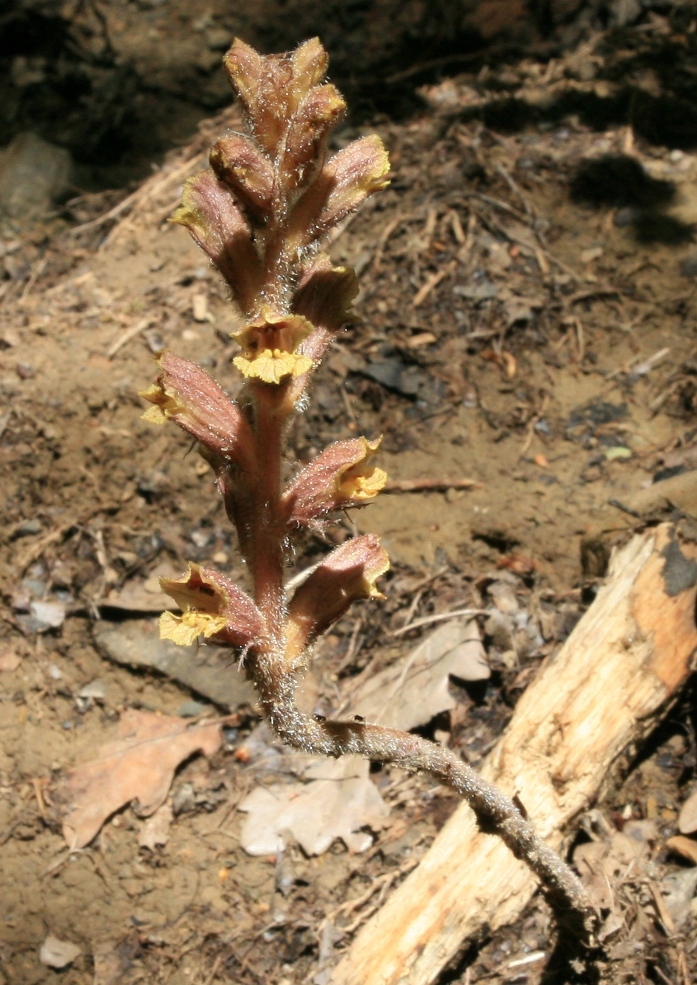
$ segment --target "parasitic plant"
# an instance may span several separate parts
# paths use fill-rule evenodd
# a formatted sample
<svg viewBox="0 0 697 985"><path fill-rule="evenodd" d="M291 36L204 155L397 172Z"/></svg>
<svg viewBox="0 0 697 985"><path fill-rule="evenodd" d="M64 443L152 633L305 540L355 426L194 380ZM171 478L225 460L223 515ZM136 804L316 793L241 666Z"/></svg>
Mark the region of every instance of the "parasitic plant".
<svg viewBox="0 0 697 985"><path fill-rule="evenodd" d="M306 528L323 529L334 511L365 504L379 493L387 477L373 462L380 442L358 438L329 445L284 488L282 468L288 423L304 407L311 376L346 319L358 286L352 269L334 265L321 247L329 232L388 182L389 158L377 135L357 139L332 156L328 151L328 137L346 107L338 90L324 81L328 57L318 39L312 39L290 54L263 56L237 39L225 57L224 65L244 111L247 133L229 132L213 145L209 166L188 181L173 221L186 227L228 283L244 327L234 335L242 351L232 361L245 379L238 402L232 402L217 383L196 364L166 351L160 356L158 381L142 395L152 404L144 418L158 424L170 419L193 437L212 470L253 582L249 595L220 572L191 563L182 579L163 579L162 586L182 612L161 615L160 636L185 646L202 637L238 649L267 719L283 741L306 752L333 757L354 754L432 775L461 794L475 812L481 828L502 838L516 856L525 860L552 896L587 922L592 909L581 883L557 854L545 845L518 807L450 751L420 737L359 720L326 720L299 712L293 696L309 662L314 643L356 600L381 597L376 582L390 565L376 535L357 536L336 547L287 598L283 572L293 539Z"/></svg>

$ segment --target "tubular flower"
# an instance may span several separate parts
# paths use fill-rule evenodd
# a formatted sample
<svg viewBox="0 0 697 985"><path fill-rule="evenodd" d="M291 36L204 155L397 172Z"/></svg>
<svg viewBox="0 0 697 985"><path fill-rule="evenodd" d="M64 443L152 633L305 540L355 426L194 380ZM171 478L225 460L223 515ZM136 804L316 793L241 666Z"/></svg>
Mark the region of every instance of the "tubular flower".
<svg viewBox="0 0 697 985"><path fill-rule="evenodd" d="M371 441L361 437L331 445L321 453L298 475L284 494L283 503L290 525L306 526L330 511L363 504L376 496L385 485L387 474L373 464L372 460L379 448L382 438Z"/></svg>
<svg viewBox="0 0 697 985"><path fill-rule="evenodd" d="M289 604L287 625L288 655L292 658L296 657L332 624L343 615L355 600L384 597L376 586L376 580L390 568L389 557L375 535L363 535L348 541L333 551L297 589Z"/></svg>
<svg viewBox="0 0 697 985"><path fill-rule="evenodd" d="M238 406L230 400L222 389L207 373L194 363L166 351L158 357L161 372L156 383L139 394L153 405L142 416L143 420L157 424L172 420L201 443L207 450L249 469L253 458L253 437L251 427Z"/></svg>
<svg viewBox="0 0 697 985"><path fill-rule="evenodd" d="M352 268L343 266L333 267L327 254L320 254L304 273L293 298L292 308L294 312L307 318L313 325L313 332L302 344L302 352L315 360L319 360L324 354L331 338L350 317L351 303L357 295L359 287L355 273Z"/></svg>
<svg viewBox="0 0 697 985"><path fill-rule="evenodd" d="M235 200L229 189L212 171L206 170L198 173L187 181L184 186L181 205L174 214L171 221L186 227L196 242L210 258L231 287L236 299L243 311L248 312L252 310L261 281L261 269L259 256L252 241L251 228L239 205Z"/></svg>
<svg viewBox="0 0 697 985"><path fill-rule="evenodd" d="M215 641L233 646L246 648L253 645L261 645L265 637L263 617L250 597L223 575L190 562L187 574L180 579L160 579L162 590L173 598L182 611L181 616L168 611L162 613L160 620L160 638L170 640L179 645L190 645L200 636L207 638L215 637Z"/></svg>
<svg viewBox="0 0 697 985"><path fill-rule="evenodd" d="M223 182L252 213L262 216L267 214L272 205L274 188L274 172L271 163L265 155L261 153L249 138L241 134L233 134L219 139L212 147L209 158L210 163L219 180Z"/></svg>
<svg viewBox="0 0 697 985"><path fill-rule="evenodd" d="M322 176L329 184L330 189L324 209L320 215L318 224L321 232L327 230L357 209L368 196L389 185L390 164L388 155L380 138L376 135L370 135L349 144L329 161L323 170Z"/></svg>
<svg viewBox="0 0 697 985"><path fill-rule="evenodd" d="M325 235L340 222L359 208L366 198L389 184L390 163L388 155L380 138L375 134L352 142L327 161L313 182L294 206L289 223L289 238L299 246L310 244Z"/></svg>
<svg viewBox="0 0 697 985"><path fill-rule="evenodd" d="M278 384L286 377L298 377L308 372L313 366L313 359L298 351L300 344L313 332L313 326L307 319L299 315L281 314L266 311L260 319L249 324L241 331L233 335L243 349L242 354L234 358L233 363L245 377L258 379L263 383Z"/></svg>

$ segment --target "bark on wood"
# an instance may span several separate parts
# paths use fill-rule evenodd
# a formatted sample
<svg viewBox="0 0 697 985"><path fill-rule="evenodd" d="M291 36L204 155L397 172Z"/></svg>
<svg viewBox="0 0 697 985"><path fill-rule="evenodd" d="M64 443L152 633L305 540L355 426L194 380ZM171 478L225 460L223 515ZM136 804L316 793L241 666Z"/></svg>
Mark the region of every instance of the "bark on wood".
<svg viewBox="0 0 697 985"><path fill-rule="evenodd" d="M510 795L518 795L546 842L563 852L573 834L574 823L595 800L614 768L651 731L690 673L697 648L695 601L697 578L697 544L681 541L673 526L665 524L635 538L613 558L606 583L559 653L548 660L520 701L509 726L486 761L482 774ZM421 863L359 934L331 978L331 985L422 985L430 984L467 939L516 920L538 886L526 865L515 860L502 842L477 830L471 811L463 804L448 822Z"/></svg>

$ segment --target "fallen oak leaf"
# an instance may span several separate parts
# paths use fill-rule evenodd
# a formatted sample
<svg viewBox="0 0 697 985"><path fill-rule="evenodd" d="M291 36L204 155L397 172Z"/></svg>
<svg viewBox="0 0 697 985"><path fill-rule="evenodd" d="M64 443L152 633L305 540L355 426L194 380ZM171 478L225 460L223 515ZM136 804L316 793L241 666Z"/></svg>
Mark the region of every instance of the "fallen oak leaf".
<svg viewBox="0 0 697 985"><path fill-rule="evenodd" d="M369 721L407 731L427 723L441 712L453 709L458 704L448 688L451 675L465 681L488 680L490 672L477 623L471 619L453 619L437 629L418 644L408 657L398 661L361 684L358 690L349 694L347 703L353 713Z"/></svg>
<svg viewBox="0 0 697 985"><path fill-rule="evenodd" d="M319 760L312 761L304 774L313 781L308 783L276 784L269 787L258 786L243 800L238 809L248 815L241 830L241 845L249 855L273 855L284 849L288 832L295 838L307 855L320 855L327 851L336 838L341 838L351 852L360 853L372 845L372 837L361 829L382 827L390 809L369 777L369 762L355 757L347 756L335 761Z"/></svg>
<svg viewBox="0 0 697 985"><path fill-rule="evenodd" d="M197 751L211 757L222 744L221 726L215 723L192 726L189 720L134 710L126 710L119 721L118 738L105 744L97 758L72 769L61 780L56 793L63 805L63 835L71 849L86 847L109 817L128 803L138 800L138 813L143 816L150 816L165 802L176 768Z"/></svg>

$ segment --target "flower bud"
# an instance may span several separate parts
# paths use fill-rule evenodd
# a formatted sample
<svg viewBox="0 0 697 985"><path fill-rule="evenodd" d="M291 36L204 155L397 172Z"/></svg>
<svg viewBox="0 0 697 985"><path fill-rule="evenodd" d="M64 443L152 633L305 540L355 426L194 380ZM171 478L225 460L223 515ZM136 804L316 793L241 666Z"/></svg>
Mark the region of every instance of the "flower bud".
<svg viewBox="0 0 697 985"><path fill-rule="evenodd" d="M223 61L232 86L237 92L254 135L262 148L275 160L284 149L288 133L292 130L299 107L321 80L326 70L327 54L317 38L307 41L290 55L278 55L262 56L237 38Z"/></svg>
<svg viewBox="0 0 697 985"><path fill-rule="evenodd" d="M165 351L158 358L161 371L156 383L140 395L154 405L143 414L143 419L152 423L161 424L170 419L195 438L209 451L250 471L253 460L253 433L249 423L238 406L230 400L220 386L203 370L193 362Z"/></svg>
<svg viewBox="0 0 697 985"><path fill-rule="evenodd" d="M347 611L351 604L358 599L381 598L381 594L376 587L376 580L388 570L390 565L388 556L375 535L364 535L348 541L334 550L297 589L289 604L287 627L287 659L292 660Z"/></svg>
<svg viewBox="0 0 697 985"><path fill-rule="evenodd" d="M228 188L210 170L200 172L185 183L182 198L182 203L170 221L186 226L197 243L210 258L231 287L237 301L244 312L250 313L254 306L262 275L260 260L253 244L249 224Z"/></svg>
<svg viewBox="0 0 697 985"><path fill-rule="evenodd" d="M320 235L326 232L359 207L368 196L385 187L389 182L388 175L390 168L389 157L378 135L372 135L353 142L349 144L329 161L322 172L322 179L328 183L330 190L324 207L317 221L317 228Z"/></svg>
<svg viewBox="0 0 697 985"><path fill-rule="evenodd" d="M379 449L381 438L371 442L361 436L360 438L335 443L318 455L292 482L283 496L283 506L290 526L308 526L331 511L347 507L363 505L376 496L384 486L388 475L371 462Z"/></svg>
<svg viewBox="0 0 697 985"><path fill-rule="evenodd" d="M281 165L286 191L290 192L306 184L311 176L324 162L325 152L321 145L344 112L347 105L336 88L329 83L312 89L299 107L296 115L289 126Z"/></svg>
<svg viewBox="0 0 697 985"><path fill-rule="evenodd" d="M215 642L241 648L264 645L266 637L263 617L250 597L223 575L213 570L190 563L186 574L180 579L160 579L162 590L173 598L182 611L181 616L168 611L163 613L160 619L160 637L181 645L191 645L198 637L213 638Z"/></svg>
<svg viewBox="0 0 697 985"><path fill-rule="evenodd" d="M273 168L268 158L257 149L250 139L240 134L235 134L219 139L212 147L209 158L211 166L220 180L233 191L242 204L254 214L263 216L271 210L274 187L274 175Z"/></svg>

